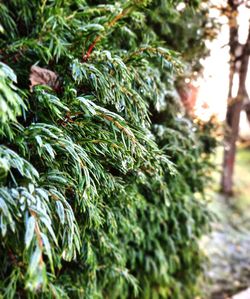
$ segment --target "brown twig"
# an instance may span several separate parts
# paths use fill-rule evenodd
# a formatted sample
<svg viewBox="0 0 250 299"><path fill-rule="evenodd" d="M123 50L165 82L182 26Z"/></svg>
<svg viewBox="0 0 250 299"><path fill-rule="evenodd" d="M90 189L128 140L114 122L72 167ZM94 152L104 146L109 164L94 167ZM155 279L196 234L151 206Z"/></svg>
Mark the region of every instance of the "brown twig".
<svg viewBox="0 0 250 299"><path fill-rule="evenodd" d="M104 114L100 114L100 116L109 121L114 123L114 124L118 129L122 131L130 138L131 138L134 143L136 142L136 140L134 134L129 130L123 126L117 121L112 117Z"/></svg>
<svg viewBox="0 0 250 299"><path fill-rule="evenodd" d="M117 15L109 22L105 24L106 29L107 28L110 28L114 26L118 21L129 13L131 9L131 7L121 10L123 11ZM105 34L104 35L100 35L96 36L94 40L87 50L86 54L83 53L83 61L86 62L89 58L93 50L98 42L103 38Z"/></svg>
<svg viewBox="0 0 250 299"><path fill-rule="evenodd" d="M112 117L108 115L106 115L102 113L98 113L97 115L113 123L118 129L122 131L135 143L136 141L136 139L134 135L130 130L123 126L116 120ZM70 112L67 112L64 120L62 122L61 120L61 125L65 126L64 127L68 124L66 123L73 123L75 122L71 119L73 118L84 114L83 112L75 112L74 114L70 114Z"/></svg>
<svg viewBox="0 0 250 299"><path fill-rule="evenodd" d="M42 253L43 247L43 243L41 235L41 232L39 226L37 222L37 215L34 211L30 210L30 214L34 217L36 222L35 225L35 231L38 243L38 245L41 251L41 254L39 264L42 265L43 263L43 258Z"/></svg>

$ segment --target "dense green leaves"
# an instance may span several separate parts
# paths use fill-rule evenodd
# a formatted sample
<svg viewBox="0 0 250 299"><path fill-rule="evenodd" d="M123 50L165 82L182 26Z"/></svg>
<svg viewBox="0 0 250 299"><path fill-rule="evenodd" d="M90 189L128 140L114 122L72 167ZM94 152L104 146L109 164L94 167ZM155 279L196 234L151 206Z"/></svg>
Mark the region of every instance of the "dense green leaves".
<svg viewBox="0 0 250 299"><path fill-rule="evenodd" d="M202 195L209 166L209 153L204 147L206 135L200 135L199 127L179 115L177 101L173 96L174 74L180 72L182 67L177 53L162 46L153 27L144 22L151 12L143 9L152 1L121 1L117 2L68 0L34 1L17 0L1 2L0 71L0 143L0 257L3 262L0 271L0 295L7 298L193 298L202 258L198 246L198 239L208 227L209 216ZM30 67L36 64L59 75L56 87L44 74L43 85L29 87ZM163 8L174 12L174 5L180 1L171 1Z"/></svg>
<svg viewBox="0 0 250 299"><path fill-rule="evenodd" d="M11 121L15 121L17 116L21 114L21 109L26 107L25 106L24 102L20 96L16 91L15 83L17 79L15 74L12 69L5 64L0 62L0 131L2 135L6 134L13 138L9 122Z"/></svg>

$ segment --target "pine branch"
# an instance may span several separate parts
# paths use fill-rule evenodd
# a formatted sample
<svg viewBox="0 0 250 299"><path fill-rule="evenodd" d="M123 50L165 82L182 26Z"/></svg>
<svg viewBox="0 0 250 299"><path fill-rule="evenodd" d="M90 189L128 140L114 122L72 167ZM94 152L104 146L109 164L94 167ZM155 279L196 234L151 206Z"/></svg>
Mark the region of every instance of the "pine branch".
<svg viewBox="0 0 250 299"><path fill-rule="evenodd" d="M117 15L109 22L104 25L104 26L106 30L106 35L107 33L107 31L115 25L119 20L123 18L130 13L132 9L131 7L127 7L122 10L122 12ZM89 58L96 45L105 35L97 35L92 43L89 47L85 55L83 52L83 57L82 57L84 62L86 62Z"/></svg>

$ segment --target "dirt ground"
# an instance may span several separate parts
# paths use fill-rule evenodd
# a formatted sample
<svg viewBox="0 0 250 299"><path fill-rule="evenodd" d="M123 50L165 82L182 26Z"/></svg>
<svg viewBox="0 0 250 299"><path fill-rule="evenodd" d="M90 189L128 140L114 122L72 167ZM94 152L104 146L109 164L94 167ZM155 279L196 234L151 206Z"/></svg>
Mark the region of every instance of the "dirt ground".
<svg viewBox="0 0 250 299"><path fill-rule="evenodd" d="M219 189L219 173L215 173L215 186L214 190L209 190L211 200L210 209L216 214L212 227L212 232L202 240L201 245L209 259L209 262L205 269L206 275L206 283L204 287L204 299L226 299L239 292L250 287L250 149L240 149L237 154L237 159L235 173L235 189L234 196L230 198L226 198L215 191ZM221 152L219 152L217 159L219 163L221 159Z"/></svg>

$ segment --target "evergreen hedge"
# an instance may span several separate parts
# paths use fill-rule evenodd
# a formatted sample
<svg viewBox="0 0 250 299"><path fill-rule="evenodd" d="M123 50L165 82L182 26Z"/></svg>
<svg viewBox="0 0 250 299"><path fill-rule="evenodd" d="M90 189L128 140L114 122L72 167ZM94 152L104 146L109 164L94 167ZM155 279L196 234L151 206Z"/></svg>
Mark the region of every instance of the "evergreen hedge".
<svg viewBox="0 0 250 299"><path fill-rule="evenodd" d="M180 114L177 101L174 95L174 73L180 72L182 67L175 51L163 47L155 29L149 22L152 6L144 0L118 1L52 0L3 0L0 4L0 109L0 260L0 297L10 298L192 298L196 292L196 283L201 267L202 256L198 246L199 237L207 230L210 217L202 195L210 165L208 159L214 145L202 127L185 118ZM167 1L166 10L173 11L178 1ZM31 77L35 76L45 84L36 85Z"/></svg>

